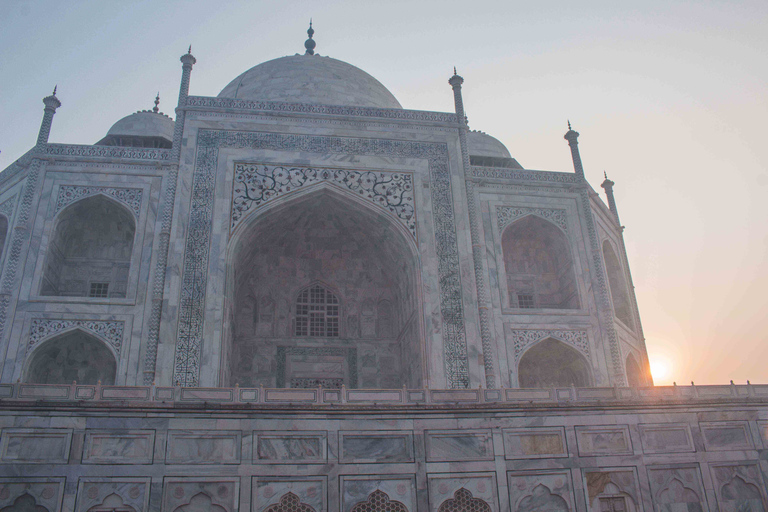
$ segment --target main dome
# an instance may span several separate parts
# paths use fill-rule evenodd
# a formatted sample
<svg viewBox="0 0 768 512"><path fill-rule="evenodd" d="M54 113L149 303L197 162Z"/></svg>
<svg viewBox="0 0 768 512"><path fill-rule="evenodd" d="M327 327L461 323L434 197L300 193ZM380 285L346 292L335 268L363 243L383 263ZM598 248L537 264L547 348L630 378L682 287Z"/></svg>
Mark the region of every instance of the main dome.
<svg viewBox="0 0 768 512"><path fill-rule="evenodd" d="M255 66L234 79L219 93L218 97L259 101L266 101L402 109L396 98L376 79L364 71L347 63L328 57L316 55L295 55L271 60Z"/></svg>

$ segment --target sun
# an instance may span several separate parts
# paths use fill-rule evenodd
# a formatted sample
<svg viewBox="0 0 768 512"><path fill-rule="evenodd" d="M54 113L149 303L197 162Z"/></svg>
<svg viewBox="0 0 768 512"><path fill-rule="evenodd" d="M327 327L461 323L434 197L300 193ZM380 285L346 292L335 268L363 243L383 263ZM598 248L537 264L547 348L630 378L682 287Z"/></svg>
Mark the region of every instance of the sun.
<svg viewBox="0 0 768 512"><path fill-rule="evenodd" d="M654 357L650 362L650 367L652 376L654 380L659 382L666 381L670 377L671 373L671 365L670 361L665 358L659 357Z"/></svg>

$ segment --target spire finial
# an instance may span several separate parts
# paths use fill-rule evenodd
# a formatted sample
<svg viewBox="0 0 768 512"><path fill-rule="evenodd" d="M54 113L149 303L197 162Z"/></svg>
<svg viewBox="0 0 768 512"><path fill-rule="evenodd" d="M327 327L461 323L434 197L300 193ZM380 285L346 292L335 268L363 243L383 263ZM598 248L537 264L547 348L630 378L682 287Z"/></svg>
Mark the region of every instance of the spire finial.
<svg viewBox="0 0 768 512"><path fill-rule="evenodd" d="M304 45L306 50L305 53L307 55L314 55L314 49L316 46L316 42L312 39L315 31L312 27L312 19L310 19L310 24L307 33L309 38L306 40Z"/></svg>
<svg viewBox="0 0 768 512"><path fill-rule="evenodd" d="M458 74L457 73L456 66L454 66L453 69L454 75Z"/></svg>
<svg viewBox="0 0 768 512"><path fill-rule="evenodd" d="M604 177L607 181L607 174L605 170L604 173Z"/></svg>
<svg viewBox="0 0 768 512"><path fill-rule="evenodd" d="M567 122L568 126L568 129L571 130L572 130L571 124L569 119Z"/></svg>
<svg viewBox="0 0 768 512"><path fill-rule="evenodd" d="M190 43L188 50L188 54L191 54L191 45Z"/></svg>
<svg viewBox="0 0 768 512"><path fill-rule="evenodd" d="M154 105L153 112L158 113L159 111L159 104L160 100L159 95L159 91L154 101Z"/></svg>
<svg viewBox="0 0 768 512"><path fill-rule="evenodd" d="M52 95L55 96L57 91L57 83L54 88L53 93Z"/></svg>

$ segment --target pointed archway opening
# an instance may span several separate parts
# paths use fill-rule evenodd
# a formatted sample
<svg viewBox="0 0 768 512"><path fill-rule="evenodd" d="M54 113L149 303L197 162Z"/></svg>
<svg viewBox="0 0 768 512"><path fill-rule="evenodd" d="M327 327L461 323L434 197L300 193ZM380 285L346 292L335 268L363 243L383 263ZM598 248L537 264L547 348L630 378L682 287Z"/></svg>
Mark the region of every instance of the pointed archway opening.
<svg viewBox="0 0 768 512"><path fill-rule="evenodd" d="M59 213L49 244L41 292L45 296L65 296L107 298L125 298L136 227L134 216L126 207L103 195L99 194L75 202Z"/></svg>
<svg viewBox="0 0 768 512"><path fill-rule="evenodd" d="M625 365L625 369L627 377L628 385L632 387L646 386L646 380L640 366L635 358L632 354L629 354L626 359Z"/></svg>
<svg viewBox="0 0 768 512"><path fill-rule="evenodd" d="M603 243L603 253L612 302L616 317L628 327L633 328L632 311L629 293L623 271L615 252L610 242L606 239Z"/></svg>
<svg viewBox="0 0 768 512"><path fill-rule="evenodd" d="M230 325L225 334L222 375L223 382L244 387L316 387L381 388L422 387L421 302L418 298L418 258L413 240L405 230L378 207L364 203L330 186L321 186L259 214L239 230L231 243L228 274L227 309Z"/></svg>
<svg viewBox="0 0 768 512"><path fill-rule="evenodd" d="M502 235L502 248L507 280L510 307L532 309L542 308L553 309L578 309L580 304L576 283L573 260L566 235L554 224L535 215L529 215L516 221L506 228Z"/></svg>
<svg viewBox="0 0 768 512"><path fill-rule="evenodd" d="M43 384L70 384L75 381L85 385L96 385L99 381L104 385L114 385L117 367L116 360L111 350L102 341L79 329L62 334L44 342L33 351L27 367L25 382Z"/></svg>
<svg viewBox="0 0 768 512"><path fill-rule="evenodd" d="M588 362L581 353L562 342L553 338L546 338L533 346L524 353L518 364L518 380L521 388L578 387L590 387L592 378Z"/></svg>

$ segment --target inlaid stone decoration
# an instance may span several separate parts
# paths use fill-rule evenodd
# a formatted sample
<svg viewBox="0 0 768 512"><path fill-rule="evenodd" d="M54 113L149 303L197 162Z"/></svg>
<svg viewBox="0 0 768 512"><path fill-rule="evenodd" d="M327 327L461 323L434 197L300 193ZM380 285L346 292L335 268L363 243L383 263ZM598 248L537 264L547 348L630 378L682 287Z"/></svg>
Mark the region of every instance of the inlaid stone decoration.
<svg viewBox="0 0 768 512"><path fill-rule="evenodd" d="M657 453L694 452L695 448L691 434L689 425L685 424L640 424L638 427L640 431L643 451L650 454Z"/></svg>
<svg viewBox="0 0 768 512"><path fill-rule="evenodd" d="M516 364L522 355L526 348L546 338L553 338L563 342L575 348L587 356L589 355L589 345L587 331L581 330L552 330L530 329L510 329L512 343L514 348L514 359Z"/></svg>
<svg viewBox="0 0 768 512"><path fill-rule="evenodd" d="M350 476L342 475L341 483L342 512L401 512L416 511L415 490L415 482L412 475L372 475Z"/></svg>
<svg viewBox="0 0 768 512"><path fill-rule="evenodd" d="M104 430L87 430L85 436L82 460L83 464L152 464L155 442L155 430L126 430L122 431Z"/></svg>
<svg viewBox="0 0 768 512"><path fill-rule="evenodd" d="M427 474L430 506L430 512L453 512L467 510L478 512L498 511L497 487L494 473L440 473L440 474Z"/></svg>
<svg viewBox="0 0 768 512"><path fill-rule="evenodd" d="M252 510L276 512L323 512L327 510L327 477L308 476L304 477L279 477L255 476L252 483Z"/></svg>
<svg viewBox="0 0 768 512"><path fill-rule="evenodd" d="M453 498L447 500L442 503L438 509L438 512L491 512L491 507L484 500L473 497L471 492L465 488L461 488L455 492Z"/></svg>
<svg viewBox="0 0 768 512"><path fill-rule="evenodd" d="M76 507L75 512L97 512L106 511L127 512L142 512L148 510L150 483L150 477L145 478L81 478L78 483Z"/></svg>
<svg viewBox="0 0 768 512"><path fill-rule="evenodd" d="M304 462L325 462L327 458L327 432L263 432L255 431L254 436L254 461L261 461L272 464L277 463L293 464L299 461Z"/></svg>
<svg viewBox="0 0 768 512"><path fill-rule="evenodd" d="M564 457L568 456L564 427L535 427L533 428L512 428L503 430L503 435L505 451L505 458L510 459Z"/></svg>
<svg viewBox="0 0 768 512"><path fill-rule="evenodd" d="M432 462L445 461L492 460L494 456L492 436L490 431L465 429L460 431L426 431L425 439L427 460Z"/></svg>
<svg viewBox="0 0 768 512"><path fill-rule="evenodd" d="M65 464L69 461L70 448L72 440L72 429L29 429L17 428L15 429L4 429L0 441L0 460L5 463L44 464Z"/></svg>
<svg viewBox="0 0 768 512"><path fill-rule="evenodd" d="M78 328L82 329L109 343L119 355L122 345L125 322L121 321L54 319L33 318L30 325L29 341L28 348L31 348L42 341L46 340L62 332Z"/></svg>
<svg viewBox="0 0 768 512"><path fill-rule="evenodd" d="M166 477L163 482L163 493L162 510L176 512L238 512L239 498L239 477Z"/></svg>
<svg viewBox="0 0 768 512"><path fill-rule="evenodd" d="M380 490L376 490L368 496L367 500L363 502L359 502L354 506L352 507L351 512L408 512L408 509L400 502L391 500L389 496Z"/></svg>
<svg viewBox="0 0 768 512"><path fill-rule="evenodd" d="M627 425L611 426L576 427L576 436L580 456L615 455L631 455L633 452L629 430Z"/></svg>
<svg viewBox="0 0 768 512"><path fill-rule="evenodd" d="M583 471L588 507L591 512L616 511L638 512L643 510L643 507L639 490L640 489L635 470L626 468L608 469L597 468Z"/></svg>
<svg viewBox="0 0 768 512"><path fill-rule="evenodd" d="M103 194L124 204L132 211L134 215L138 218L140 214L143 192L141 189L133 188L100 187L71 185L60 185L54 213L57 213L70 204L83 198L99 194Z"/></svg>
<svg viewBox="0 0 768 512"><path fill-rule="evenodd" d="M571 480L569 471L546 471L532 472L510 472L508 478L511 510L518 512L535 512L539 511L558 512L569 512L575 510Z"/></svg>
<svg viewBox="0 0 768 512"><path fill-rule="evenodd" d="M317 183L330 183L353 192L360 197L377 205L392 215L416 238L417 236L412 173L405 172L365 171L251 163L236 163L234 170L234 182L230 227L233 231L246 216L272 200L299 189Z"/></svg>
<svg viewBox="0 0 768 512"><path fill-rule="evenodd" d="M710 470L714 481L717 500L721 512L740 512L744 511L761 512L768 510L766 506L765 485L760 470L756 464L723 463L723 464L710 464Z"/></svg>
<svg viewBox="0 0 768 512"><path fill-rule="evenodd" d="M503 231L508 225L517 220L528 215L534 215L542 218L556 225L565 232L568 231L566 210L562 209L541 208L508 206L496 206L497 218L499 231Z"/></svg>

